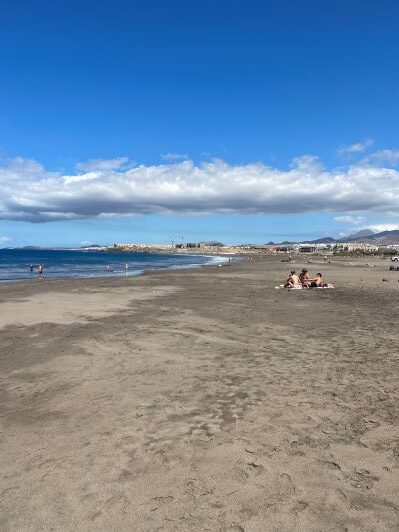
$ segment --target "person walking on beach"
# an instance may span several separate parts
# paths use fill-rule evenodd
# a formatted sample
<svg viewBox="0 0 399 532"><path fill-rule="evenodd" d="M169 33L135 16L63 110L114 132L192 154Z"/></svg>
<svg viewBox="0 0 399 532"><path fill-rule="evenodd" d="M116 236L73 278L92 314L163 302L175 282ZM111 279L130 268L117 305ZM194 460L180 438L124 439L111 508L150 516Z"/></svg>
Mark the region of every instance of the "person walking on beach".
<svg viewBox="0 0 399 532"><path fill-rule="evenodd" d="M44 266L40 264L38 267L38 274L40 279L42 279L44 274Z"/></svg>

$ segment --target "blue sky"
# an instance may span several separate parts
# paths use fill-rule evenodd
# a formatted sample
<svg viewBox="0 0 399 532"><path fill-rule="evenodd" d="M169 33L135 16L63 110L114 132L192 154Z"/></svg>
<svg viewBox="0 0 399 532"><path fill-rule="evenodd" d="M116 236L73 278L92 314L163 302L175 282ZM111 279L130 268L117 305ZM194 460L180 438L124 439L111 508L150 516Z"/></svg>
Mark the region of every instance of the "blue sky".
<svg viewBox="0 0 399 532"><path fill-rule="evenodd" d="M169 242L182 235L188 240L217 239L227 242L259 242L336 235L367 226L394 227L399 223L398 129L399 119L398 25L399 5L395 0L365 1L196 1L72 1L3 3L0 27L0 245L78 245L82 242L112 243L119 241ZM337 186L345 190L345 198L338 197Z"/></svg>

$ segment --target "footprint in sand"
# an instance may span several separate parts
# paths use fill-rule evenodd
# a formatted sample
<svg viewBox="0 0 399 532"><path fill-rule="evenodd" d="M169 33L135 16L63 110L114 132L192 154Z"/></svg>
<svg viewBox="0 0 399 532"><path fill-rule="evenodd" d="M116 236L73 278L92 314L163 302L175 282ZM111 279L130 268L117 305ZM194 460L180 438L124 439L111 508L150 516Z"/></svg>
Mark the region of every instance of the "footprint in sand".
<svg viewBox="0 0 399 532"><path fill-rule="evenodd" d="M127 509L130 505L130 501L126 496L122 495L116 495L107 499L104 504L103 507L106 511L119 511L123 513L125 513Z"/></svg>
<svg viewBox="0 0 399 532"><path fill-rule="evenodd" d="M240 477L246 480L260 475L264 472L264 468L259 462L255 461L251 461L247 462L238 462L235 467Z"/></svg>
<svg viewBox="0 0 399 532"><path fill-rule="evenodd" d="M394 447L392 451L392 453L395 461L399 466L399 444Z"/></svg>
<svg viewBox="0 0 399 532"><path fill-rule="evenodd" d="M226 532L245 532L245 529L240 525L236 523L232 523L232 524L223 530Z"/></svg>
<svg viewBox="0 0 399 532"><path fill-rule="evenodd" d="M373 487L374 482L379 480L379 478L373 475L369 471L365 469L360 470L356 471L352 474L351 479L351 485L356 488L369 489Z"/></svg>
<svg viewBox="0 0 399 532"><path fill-rule="evenodd" d="M169 504L174 501L174 497L169 495L165 495L167 496L161 496L153 497L152 500L162 505Z"/></svg>
<svg viewBox="0 0 399 532"><path fill-rule="evenodd" d="M290 513L295 514L297 514L305 510L310 505L306 501L300 500L295 503L295 505L290 509Z"/></svg>
<svg viewBox="0 0 399 532"><path fill-rule="evenodd" d="M278 494L281 496L289 496L295 493L296 488L289 474L285 473L282 473L279 478L278 487Z"/></svg>

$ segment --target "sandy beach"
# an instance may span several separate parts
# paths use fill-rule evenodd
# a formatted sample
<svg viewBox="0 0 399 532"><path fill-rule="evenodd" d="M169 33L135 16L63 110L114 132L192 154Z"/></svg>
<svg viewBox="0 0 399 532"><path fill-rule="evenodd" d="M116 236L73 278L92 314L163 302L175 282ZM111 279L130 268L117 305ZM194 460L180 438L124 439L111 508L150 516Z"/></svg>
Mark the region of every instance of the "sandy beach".
<svg viewBox="0 0 399 532"><path fill-rule="evenodd" d="M275 257L256 257L254 262L191 270L163 272L128 278L25 282L0 285L0 531L157 531L382 531L399 529L399 311L399 272L388 272L390 261L373 258L376 268L365 268L370 259L343 258L324 265L320 258L307 266L313 274L321 270L336 289L299 291L275 290L292 266ZM295 269L305 267L304 261L296 260Z"/></svg>

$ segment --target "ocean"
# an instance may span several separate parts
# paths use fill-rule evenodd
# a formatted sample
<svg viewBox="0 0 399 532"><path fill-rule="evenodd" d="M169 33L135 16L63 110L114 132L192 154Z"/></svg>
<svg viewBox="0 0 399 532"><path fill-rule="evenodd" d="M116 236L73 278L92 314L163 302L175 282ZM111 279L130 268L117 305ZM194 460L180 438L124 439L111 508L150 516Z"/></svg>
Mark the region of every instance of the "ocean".
<svg viewBox="0 0 399 532"><path fill-rule="evenodd" d="M34 279L39 276L38 265L44 266L44 277L49 279L66 278L84 278L122 276L134 276L149 270L191 268L224 262L226 258L216 256L138 253L92 251L82 250L5 249L4 249L0 249L0 282Z"/></svg>

